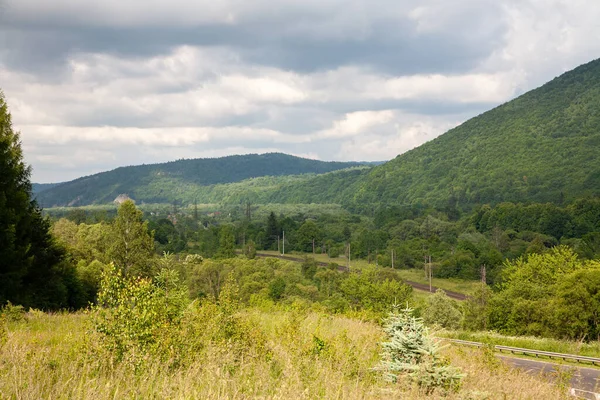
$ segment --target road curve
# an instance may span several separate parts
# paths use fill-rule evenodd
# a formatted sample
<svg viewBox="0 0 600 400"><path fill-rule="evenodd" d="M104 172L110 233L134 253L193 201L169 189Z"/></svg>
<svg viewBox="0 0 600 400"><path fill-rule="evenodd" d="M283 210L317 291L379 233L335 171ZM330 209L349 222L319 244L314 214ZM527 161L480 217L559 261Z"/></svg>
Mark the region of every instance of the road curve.
<svg viewBox="0 0 600 400"><path fill-rule="evenodd" d="M266 258L277 258L279 259L297 262L303 262L305 259L282 255L275 255L257 252L256 255L257 257ZM404 282L412 287L417 290L423 291L430 292L429 285L421 283L410 281L404 280ZM464 294L443 289L448 297L461 301L465 300L468 297ZM317 261L317 265L324 267L330 266L328 265L332 263L329 263ZM336 264L339 271L346 271L346 267ZM431 291L432 292L438 291L438 287L432 286Z"/></svg>
<svg viewBox="0 0 600 400"><path fill-rule="evenodd" d="M504 362L513 367L524 370L531 375L545 376L554 379L560 374L571 373L573 374L570 380L570 387L576 390L574 394L581 398L585 398L596 399L595 393L600 392L600 370L595 368L579 367L555 364L555 363L506 356L496 355Z"/></svg>

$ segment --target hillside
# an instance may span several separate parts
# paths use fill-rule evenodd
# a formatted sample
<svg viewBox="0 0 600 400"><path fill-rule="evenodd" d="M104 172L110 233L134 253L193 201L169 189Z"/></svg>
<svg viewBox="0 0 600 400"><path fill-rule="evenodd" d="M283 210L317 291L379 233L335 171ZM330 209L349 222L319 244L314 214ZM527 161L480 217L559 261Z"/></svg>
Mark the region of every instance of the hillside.
<svg viewBox="0 0 600 400"><path fill-rule="evenodd" d="M32 191L33 195L36 195L41 192L49 189L58 185L60 184L58 183L33 183L32 186Z"/></svg>
<svg viewBox="0 0 600 400"><path fill-rule="evenodd" d="M167 203L178 201L192 202L196 198L200 201L216 198L212 193L223 194L223 185L244 181L248 181L239 188L235 185L230 189L243 194L247 191L251 193L258 187L273 187L274 182L285 182L289 180L306 180L308 176L301 177L307 174L321 174L333 171L363 165L356 162L326 162L301 158L277 153L228 156L220 158L182 160L159 164L123 167L110 171L84 177L49 188L38 194L38 202L45 207L60 206L75 206L110 203L120 194L125 193L138 202ZM290 175L301 175L290 179ZM275 177L270 179L261 177Z"/></svg>
<svg viewBox="0 0 600 400"><path fill-rule="evenodd" d="M439 137L384 164L359 174L352 179L342 174L333 174L326 180L322 177L285 187L271 197L276 201L333 202L358 205L373 204L427 204L440 207L455 206L469 208L477 204L507 202L550 202L557 203L588 195L600 195L600 79L600 60L596 60L566 73L544 85L500 106L469 120ZM332 193L330 187L341 189Z"/></svg>

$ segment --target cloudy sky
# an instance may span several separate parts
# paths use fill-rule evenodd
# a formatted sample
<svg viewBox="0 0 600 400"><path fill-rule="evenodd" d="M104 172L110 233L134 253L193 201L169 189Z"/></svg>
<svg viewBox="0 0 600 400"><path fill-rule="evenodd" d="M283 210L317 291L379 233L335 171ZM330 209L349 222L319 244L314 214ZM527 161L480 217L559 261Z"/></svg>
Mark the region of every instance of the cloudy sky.
<svg viewBox="0 0 600 400"><path fill-rule="evenodd" d="M121 166L189 158L278 151L321 160L387 160L437 136L465 120L537 86L578 65L600 57L600 0L335 0L0 0L0 88L4 91L12 113L14 126L21 132L27 162L32 165L34 182L58 182Z"/></svg>

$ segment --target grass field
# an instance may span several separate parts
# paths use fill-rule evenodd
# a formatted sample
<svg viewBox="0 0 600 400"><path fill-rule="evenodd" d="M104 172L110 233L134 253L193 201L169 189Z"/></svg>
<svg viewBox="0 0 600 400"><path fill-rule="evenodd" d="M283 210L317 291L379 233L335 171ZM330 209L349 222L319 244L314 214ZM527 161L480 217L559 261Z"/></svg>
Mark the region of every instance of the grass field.
<svg viewBox="0 0 600 400"><path fill-rule="evenodd" d="M0 336L0 399L236 399L257 398L290 399L422 399L443 397L440 393L427 394L402 382L395 384L386 382L374 368L378 364L382 329L376 324L359 320L304 311L264 311L249 309L238 312L237 318L245 328L228 340L215 340L214 333L223 328L209 318L200 319L195 331L180 334L194 342L180 363L167 362L154 356L141 357L135 365L125 362L115 363L99 346L99 336L93 332L89 314L46 314L39 312L29 313L24 321L8 323ZM443 351L452 364L463 369L466 374L461 390L444 398L449 399L565 399L565 388L507 368L484 350L449 347Z"/></svg>

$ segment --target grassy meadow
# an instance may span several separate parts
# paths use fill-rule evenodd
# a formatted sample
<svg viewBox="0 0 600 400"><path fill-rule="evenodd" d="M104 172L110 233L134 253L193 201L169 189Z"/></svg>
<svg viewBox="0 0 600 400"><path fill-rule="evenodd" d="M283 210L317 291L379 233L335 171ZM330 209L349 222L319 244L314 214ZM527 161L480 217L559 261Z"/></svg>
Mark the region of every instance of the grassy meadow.
<svg viewBox="0 0 600 400"><path fill-rule="evenodd" d="M166 326L160 353L136 353L135 348L119 361L103 346L101 336L93 329L93 313L66 313L48 314L36 311L27 313L22 321L4 321L0 349L0 399L240 399L251 398L296 399L413 399L436 398L459 399L565 399L566 388L506 367L487 351L457 347L448 347L442 351L452 365L461 368L466 375L458 392L445 395L439 392L427 394L418 388L401 381L395 384L387 382L375 368L379 363L383 333L378 324L341 316L333 316L305 310L262 310L254 307L236 312L233 325L219 318L211 304L194 305L188 323L177 332Z"/></svg>

